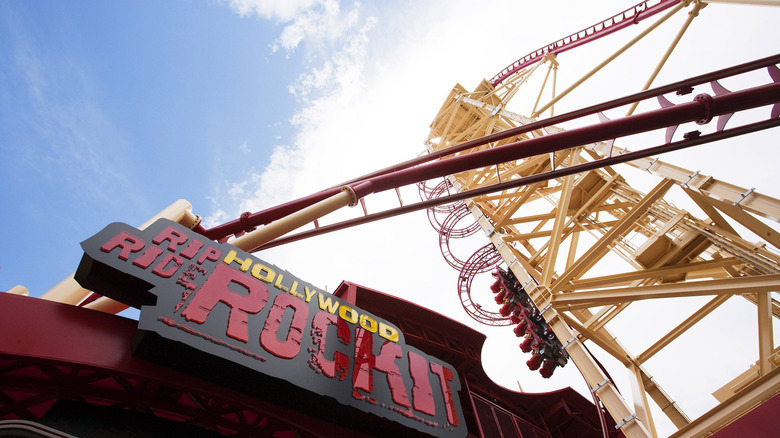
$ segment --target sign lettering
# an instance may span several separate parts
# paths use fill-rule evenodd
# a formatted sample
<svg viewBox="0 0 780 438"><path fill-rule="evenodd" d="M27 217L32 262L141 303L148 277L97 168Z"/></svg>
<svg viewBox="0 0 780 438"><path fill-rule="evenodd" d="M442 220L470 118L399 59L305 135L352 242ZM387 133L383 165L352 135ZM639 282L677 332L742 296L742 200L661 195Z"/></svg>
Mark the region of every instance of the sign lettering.
<svg viewBox="0 0 780 438"><path fill-rule="evenodd" d="M141 309L137 352L146 358L164 357L167 365L196 370L199 362L221 361L240 371L240 376L217 376L221 370L207 369L220 383L231 379L261 382L246 391L282 382L304 390L290 393L328 396L341 403L435 436L464 438L467 432L458 395L460 384L456 371L449 365L405 343L403 335L393 324L297 278L288 272L229 245L214 243L172 221L161 219L142 231L121 223L112 224L81 244L85 253L75 277L82 286Z"/></svg>

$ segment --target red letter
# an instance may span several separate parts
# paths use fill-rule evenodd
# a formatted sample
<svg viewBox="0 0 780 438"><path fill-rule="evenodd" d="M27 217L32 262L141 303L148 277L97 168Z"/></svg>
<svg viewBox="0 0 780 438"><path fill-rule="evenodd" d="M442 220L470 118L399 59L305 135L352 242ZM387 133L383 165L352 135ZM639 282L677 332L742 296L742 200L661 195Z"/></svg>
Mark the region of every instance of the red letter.
<svg viewBox="0 0 780 438"><path fill-rule="evenodd" d="M430 368L433 373L439 376L440 383L445 405L448 421L454 426L458 426L458 419L449 382L453 381L453 374L451 370L442 366L441 364L435 363L430 363Z"/></svg>
<svg viewBox="0 0 780 438"><path fill-rule="evenodd" d="M222 253L213 247L209 247L198 259L196 263L201 264L206 260L217 261Z"/></svg>
<svg viewBox="0 0 780 438"><path fill-rule="evenodd" d="M177 246L186 242L188 237L172 227L168 226L153 239L154 244L158 245L166 240L169 240L168 249L170 251L175 251Z"/></svg>
<svg viewBox="0 0 780 438"><path fill-rule="evenodd" d="M157 275L164 278L169 278L175 274L179 268L184 263L181 259L176 256L172 254L168 254L153 270L152 272ZM167 268L171 261L175 263Z"/></svg>
<svg viewBox="0 0 780 438"><path fill-rule="evenodd" d="M264 307L269 297L269 292L262 282L222 264L218 264L201 288L182 313L187 320L196 322L200 324L204 323L206 318L218 302L222 302L231 307L226 334L231 337L246 343L248 339L248 313L256 314ZM229 289L230 283L236 283L247 289L248 295L240 294Z"/></svg>
<svg viewBox="0 0 780 438"><path fill-rule="evenodd" d="M142 268L145 269L149 267L163 251L163 250L156 246L150 246L145 252L134 260L133 264Z"/></svg>
<svg viewBox="0 0 780 438"><path fill-rule="evenodd" d="M373 392L373 378L371 371L375 366L375 358L373 354L373 335L369 332L361 328L357 328L356 335L354 358L353 381L353 397L362 399L362 395L356 390L359 388L369 392Z"/></svg>
<svg viewBox="0 0 780 438"><path fill-rule="evenodd" d="M406 407L410 406L408 395L398 367L395 361L403 356L399 345L391 342L385 342L380 351L379 356L373 356L373 334L362 328L356 328L355 364L353 374L353 396L361 396L356 390L361 389L370 393L373 393L373 369L386 373L393 400L396 404Z"/></svg>
<svg viewBox="0 0 780 438"><path fill-rule="evenodd" d="M288 294L279 294L275 299L260 337L260 343L266 350L278 357L289 359L295 357L300 350L303 331L308 317L308 307L300 300ZM279 328L286 309L288 307L293 309L293 315L285 341L279 341Z"/></svg>
<svg viewBox="0 0 780 438"><path fill-rule="evenodd" d="M203 246L205 244L198 240L193 240L185 249L181 251L180 255L186 258L191 260Z"/></svg>
<svg viewBox="0 0 780 438"><path fill-rule="evenodd" d="M131 252L139 252L145 245L142 239L123 231L99 248L104 252L109 253L113 250L118 247L122 248L118 256L122 260L127 261Z"/></svg>
<svg viewBox="0 0 780 438"><path fill-rule="evenodd" d="M412 396L414 409L432 416L435 415L435 403L432 392L432 388L429 377L428 370L428 362L424 357L410 350L408 353L410 373L413 381Z"/></svg>
<svg viewBox="0 0 780 438"><path fill-rule="evenodd" d="M309 361L310 366L316 371L321 372L326 376L330 378L337 376L339 381L343 381L347 375L349 360L347 355L338 351L334 352L334 360L326 359L324 353L328 327L334 325L337 327L337 336L340 342L345 345L349 345L351 338L351 333L349 327L345 321L332 314L323 311L319 311L313 319L311 335L313 344L318 345L316 352L311 349L312 353L312 357Z"/></svg>
<svg viewBox="0 0 780 438"><path fill-rule="evenodd" d="M401 347L397 344L386 340L376 359L376 369L386 373L388 384L391 390L393 401L397 404L406 407L411 406L407 391L404 384L403 378L395 361L401 358L403 354Z"/></svg>

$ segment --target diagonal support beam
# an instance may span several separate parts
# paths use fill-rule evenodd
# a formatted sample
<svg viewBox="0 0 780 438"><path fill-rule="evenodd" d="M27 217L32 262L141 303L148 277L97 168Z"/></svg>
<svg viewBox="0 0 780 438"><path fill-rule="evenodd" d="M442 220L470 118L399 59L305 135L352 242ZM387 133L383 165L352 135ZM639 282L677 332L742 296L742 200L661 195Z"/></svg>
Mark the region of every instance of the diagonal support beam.
<svg viewBox="0 0 780 438"><path fill-rule="evenodd" d="M571 281L578 278L586 272L598 262L602 257L610 251L614 242L621 237L630 231L653 204L663 197L666 193L674 184L672 180L664 179L633 208L630 213L621 218L620 222L603 235L601 239L584 254L565 272L561 275L551 288L551 292L555 293L563 289Z"/></svg>
<svg viewBox="0 0 780 438"><path fill-rule="evenodd" d="M657 268L634 271L606 276L577 280L573 282L573 289L578 290L611 287L627 286L638 280L643 280L661 278L683 274L692 274L701 271L709 272L715 270L731 267L743 264L745 262L735 257L726 258L668 266Z"/></svg>
<svg viewBox="0 0 780 438"><path fill-rule="evenodd" d="M560 310L566 310L629 302L648 299L698 296L768 292L780 290L780 274L765 275L683 283L665 284L660 285L600 290L553 295L552 302L553 306Z"/></svg>
<svg viewBox="0 0 780 438"><path fill-rule="evenodd" d="M731 297L727 295L722 295L716 297L709 302L695 313L680 324L671 331L656 342L636 358L639 363L644 363L670 343L722 304L726 302Z"/></svg>
<svg viewBox="0 0 780 438"><path fill-rule="evenodd" d="M551 284L556 262L558 257L558 249L564 237L563 232L566 224L567 214L574 184L576 180L575 175L568 175L564 180L554 222L552 228L543 270L542 276L539 283L546 286ZM575 165L579 162L580 154L580 148L573 149L571 160L571 165Z"/></svg>
<svg viewBox="0 0 780 438"><path fill-rule="evenodd" d="M776 231L738 206L733 203L728 203L708 197L708 199L713 206L744 226L757 235L775 247L780 249L780 234Z"/></svg>

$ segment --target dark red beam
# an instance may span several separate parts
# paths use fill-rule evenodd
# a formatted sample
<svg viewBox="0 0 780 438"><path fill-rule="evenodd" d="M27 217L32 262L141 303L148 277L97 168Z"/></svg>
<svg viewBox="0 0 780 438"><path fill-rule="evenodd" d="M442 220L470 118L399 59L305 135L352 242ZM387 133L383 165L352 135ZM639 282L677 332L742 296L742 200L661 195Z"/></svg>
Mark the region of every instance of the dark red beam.
<svg viewBox="0 0 780 438"><path fill-rule="evenodd" d="M220 240L231 235L238 234L250 231L260 225L265 225L334 195L340 192L342 188L332 188L301 198L285 203L251 214L246 213L240 218L212 228L204 231L203 234L208 238L214 240Z"/></svg>
<svg viewBox="0 0 780 438"><path fill-rule="evenodd" d="M520 135L550 126L559 124L590 115L649 99L672 92L683 94L690 91L695 86L753 71L780 63L780 55L775 55L757 60L704 74L684 80L637 93L542 120L519 126L471 140L420 156L342 183L338 187L418 165L466 150L506 138Z"/></svg>
<svg viewBox="0 0 780 438"><path fill-rule="evenodd" d="M741 110L769 105L780 102L780 83L774 83L718 96L700 95L706 97L668 107L603 122L598 124L555 133L464 155L453 157L428 164L406 169L369 179L365 185L356 191L359 197L386 190L465 171L526 158L578 146L622 137L737 112Z"/></svg>
<svg viewBox="0 0 780 438"><path fill-rule="evenodd" d="M575 119L672 92L683 92L701 84L755 70L780 63L780 54L709 73L600 104L514 128L469 141L410 160L398 164L346 182L342 185L351 185L356 182L370 180L417 166L450 155L499 140ZM254 213L246 213L240 218L201 232L207 237L213 240L219 240L234 234L238 234L272 222L333 195L339 192L341 185L311 195Z"/></svg>
<svg viewBox="0 0 780 438"><path fill-rule="evenodd" d="M258 250L266 249L347 228L430 208L439 205L447 204L475 197L512 189L539 182L626 162L722 140L780 126L780 119L776 118L700 136L694 136L675 142L585 163L576 166L566 167L505 182L453 194L371 214L279 238L263 245Z"/></svg>

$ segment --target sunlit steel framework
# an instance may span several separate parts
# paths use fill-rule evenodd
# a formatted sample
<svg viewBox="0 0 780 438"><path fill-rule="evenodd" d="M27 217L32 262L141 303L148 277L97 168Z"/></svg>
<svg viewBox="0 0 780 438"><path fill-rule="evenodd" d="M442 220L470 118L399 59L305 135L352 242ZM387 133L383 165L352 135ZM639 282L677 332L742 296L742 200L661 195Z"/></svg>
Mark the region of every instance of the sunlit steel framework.
<svg viewBox="0 0 780 438"><path fill-rule="evenodd" d="M517 324L518 320L473 302L469 286L474 276L502 263L515 275L587 381L627 436L657 436L648 400L652 399L679 430L674 436L699 436L711 433L780 392L779 353L772 335L772 319L780 316L780 308L771 293L780 290L780 243L775 222L780 221L780 201L751 189L739 187L704 174L678 167L646 154L619 161L659 179L647 194L635 189L612 163L613 158L635 155L620 145L621 134L617 134L523 157L452 174L440 184L423 192L423 199L433 199L446 189L474 195L461 204L430 212L432 225L440 232L443 256L460 271L459 292L464 309L475 319L489 325ZM729 132L731 112L711 113L713 98L734 95L717 81L742 72L737 69L687 81L579 114L537 121L553 105L673 14L690 6L688 18L644 88L648 88L704 2L661 2L649 7L649 1L529 54L470 91L456 84L434 119L426 145L431 153L467 143L443 160L466 156L511 144L542 144L544 138L561 141L564 131L555 124L597 112L603 124L590 127L594 134L613 125L600 111L627 107L626 119L631 119L639 101L654 97L663 109L675 107L664 94L684 95L709 86L713 94L690 95L706 112L696 123L701 126L675 141L676 122L663 126L665 142L656 150ZM759 347L756 364L714 393L719 406L693 422L643 365L733 296L755 304ZM667 333L653 334L650 327L642 328L657 341L639 354L629 351L606 325L640 300L713 296L704 306L690 309L687 317ZM658 13L666 9L670 11L570 87L556 96L554 78L559 65L555 54L612 32L642 12ZM470 211L493 245L479 249L469 261L462 262L449 250L449 242L474 228L462 226L463 211ZM624 365L632 376L631 401L627 402L583 343L592 341ZM546 65L548 71L529 118L506 110L508 103L535 72ZM672 187L681 189L705 215L700 217L674 206L670 198ZM776 58L750 67L767 69L766 83L780 83ZM770 122L780 116L779 104L766 108L763 121ZM680 360L680 367L705 367L706 358ZM525 184L483 194L479 190L524 180ZM473 141L514 130L517 134L487 141ZM539 104L546 85L554 97L544 105ZM761 241L751 242L745 232L755 234ZM578 174L564 170L582 168Z"/></svg>

